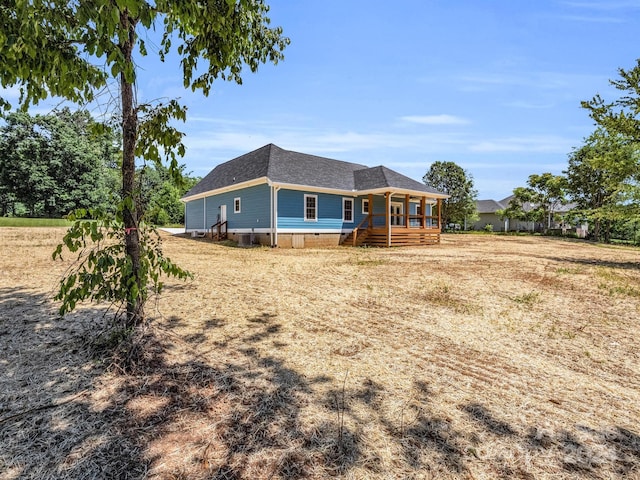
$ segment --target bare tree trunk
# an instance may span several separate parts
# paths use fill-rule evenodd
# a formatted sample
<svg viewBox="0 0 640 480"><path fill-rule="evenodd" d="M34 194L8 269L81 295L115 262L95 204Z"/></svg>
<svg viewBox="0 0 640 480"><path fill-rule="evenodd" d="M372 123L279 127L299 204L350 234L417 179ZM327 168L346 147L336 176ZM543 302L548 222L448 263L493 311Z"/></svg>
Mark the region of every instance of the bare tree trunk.
<svg viewBox="0 0 640 480"><path fill-rule="evenodd" d="M127 327L134 327L142 321L144 316L143 303L140 298L141 293L140 268L140 243L138 227L138 216L136 206L135 183L135 154L138 124L137 109L134 100L134 85L126 79L124 72L120 73L120 89L122 112L123 156L122 163L122 173L123 185L122 194L124 202L123 218L125 231L125 254L130 258L132 267L131 277L132 283L126 279L128 285L135 284L138 288L138 295L136 299L127 301ZM121 12L121 23L129 32L129 37L121 42L120 46L126 62L132 64L132 53L135 37L135 25L125 12Z"/></svg>

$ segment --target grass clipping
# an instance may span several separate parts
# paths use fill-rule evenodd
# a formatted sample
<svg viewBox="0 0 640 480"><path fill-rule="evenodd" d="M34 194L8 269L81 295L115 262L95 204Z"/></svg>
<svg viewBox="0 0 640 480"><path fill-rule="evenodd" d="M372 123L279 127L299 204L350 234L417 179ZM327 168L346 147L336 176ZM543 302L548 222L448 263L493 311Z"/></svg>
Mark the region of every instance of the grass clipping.
<svg viewBox="0 0 640 480"><path fill-rule="evenodd" d="M445 235L440 246L388 249L239 249L181 237L164 237L165 254L196 275L188 284L170 280L139 343L141 353L133 369L125 372L92 355L88 345L107 324L104 309L89 304L61 321L50 299L67 265L50 261L50 254L64 233L63 229L2 228L0 236L0 268L0 479L65 479L86 478L239 479L356 478L360 479L633 478L640 477L640 377L639 360L640 274L638 249L606 247L551 238Z"/></svg>

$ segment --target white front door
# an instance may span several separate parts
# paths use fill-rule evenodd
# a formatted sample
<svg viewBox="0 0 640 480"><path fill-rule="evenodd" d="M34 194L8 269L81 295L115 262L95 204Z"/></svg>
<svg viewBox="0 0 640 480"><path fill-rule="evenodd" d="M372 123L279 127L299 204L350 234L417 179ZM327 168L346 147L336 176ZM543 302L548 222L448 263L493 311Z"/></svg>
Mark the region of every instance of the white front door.
<svg viewBox="0 0 640 480"><path fill-rule="evenodd" d="M403 216L404 204L400 202L391 202L390 207L390 212L391 216L390 218L390 222L392 226L399 226L404 224L402 214Z"/></svg>

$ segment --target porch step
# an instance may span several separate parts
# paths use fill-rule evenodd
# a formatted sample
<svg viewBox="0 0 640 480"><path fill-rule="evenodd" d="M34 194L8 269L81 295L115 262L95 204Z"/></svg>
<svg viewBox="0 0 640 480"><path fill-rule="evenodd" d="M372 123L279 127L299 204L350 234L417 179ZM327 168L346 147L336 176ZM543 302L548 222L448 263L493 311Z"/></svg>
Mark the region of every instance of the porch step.
<svg viewBox="0 0 640 480"><path fill-rule="evenodd" d="M365 243L367 238L368 238L368 234L367 230L363 231L362 230L358 232L358 236L356 240L356 245L354 246L361 246ZM353 232L351 232L344 240L341 245L349 246L353 246Z"/></svg>

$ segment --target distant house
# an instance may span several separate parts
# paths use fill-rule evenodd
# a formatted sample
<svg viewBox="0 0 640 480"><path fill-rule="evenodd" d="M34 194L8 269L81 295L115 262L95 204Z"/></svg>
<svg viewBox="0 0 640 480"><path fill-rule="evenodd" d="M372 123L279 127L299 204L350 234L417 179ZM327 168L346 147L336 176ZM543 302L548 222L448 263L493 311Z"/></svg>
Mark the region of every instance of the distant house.
<svg viewBox="0 0 640 480"><path fill-rule="evenodd" d="M481 230L485 229L487 225L491 225L491 229L494 231L508 231L508 219L501 219L496 212L505 208L501 203L494 200L478 200L476 203L476 208L479 218L480 219L473 224L473 230Z"/></svg>
<svg viewBox="0 0 640 480"><path fill-rule="evenodd" d="M476 207L480 219L473 224L473 230L481 230L485 229L487 225L491 225L493 231L499 231L503 232L512 231L539 232L545 230L547 224L540 223L529 221L523 221L511 218L501 218L497 212L506 209L514 198L512 195L499 201L491 200L477 200ZM564 234L568 230L576 231L575 226L570 225L567 218L567 214L575 208L575 204L570 203L561 205L555 209L554 214L556 218L552 219L551 225L551 229L561 230ZM534 207L526 201L523 206L524 211L528 211ZM577 230L578 236L582 235L581 230L587 229L586 225L580 225Z"/></svg>
<svg viewBox="0 0 640 480"><path fill-rule="evenodd" d="M384 166L373 167L285 150L271 143L256 150L220 164L183 196L187 232L205 232L215 238L229 238L241 242L283 247L327 246L340 244L381 246L426 245L440 242L440 201L448 196Z"/></svg>

